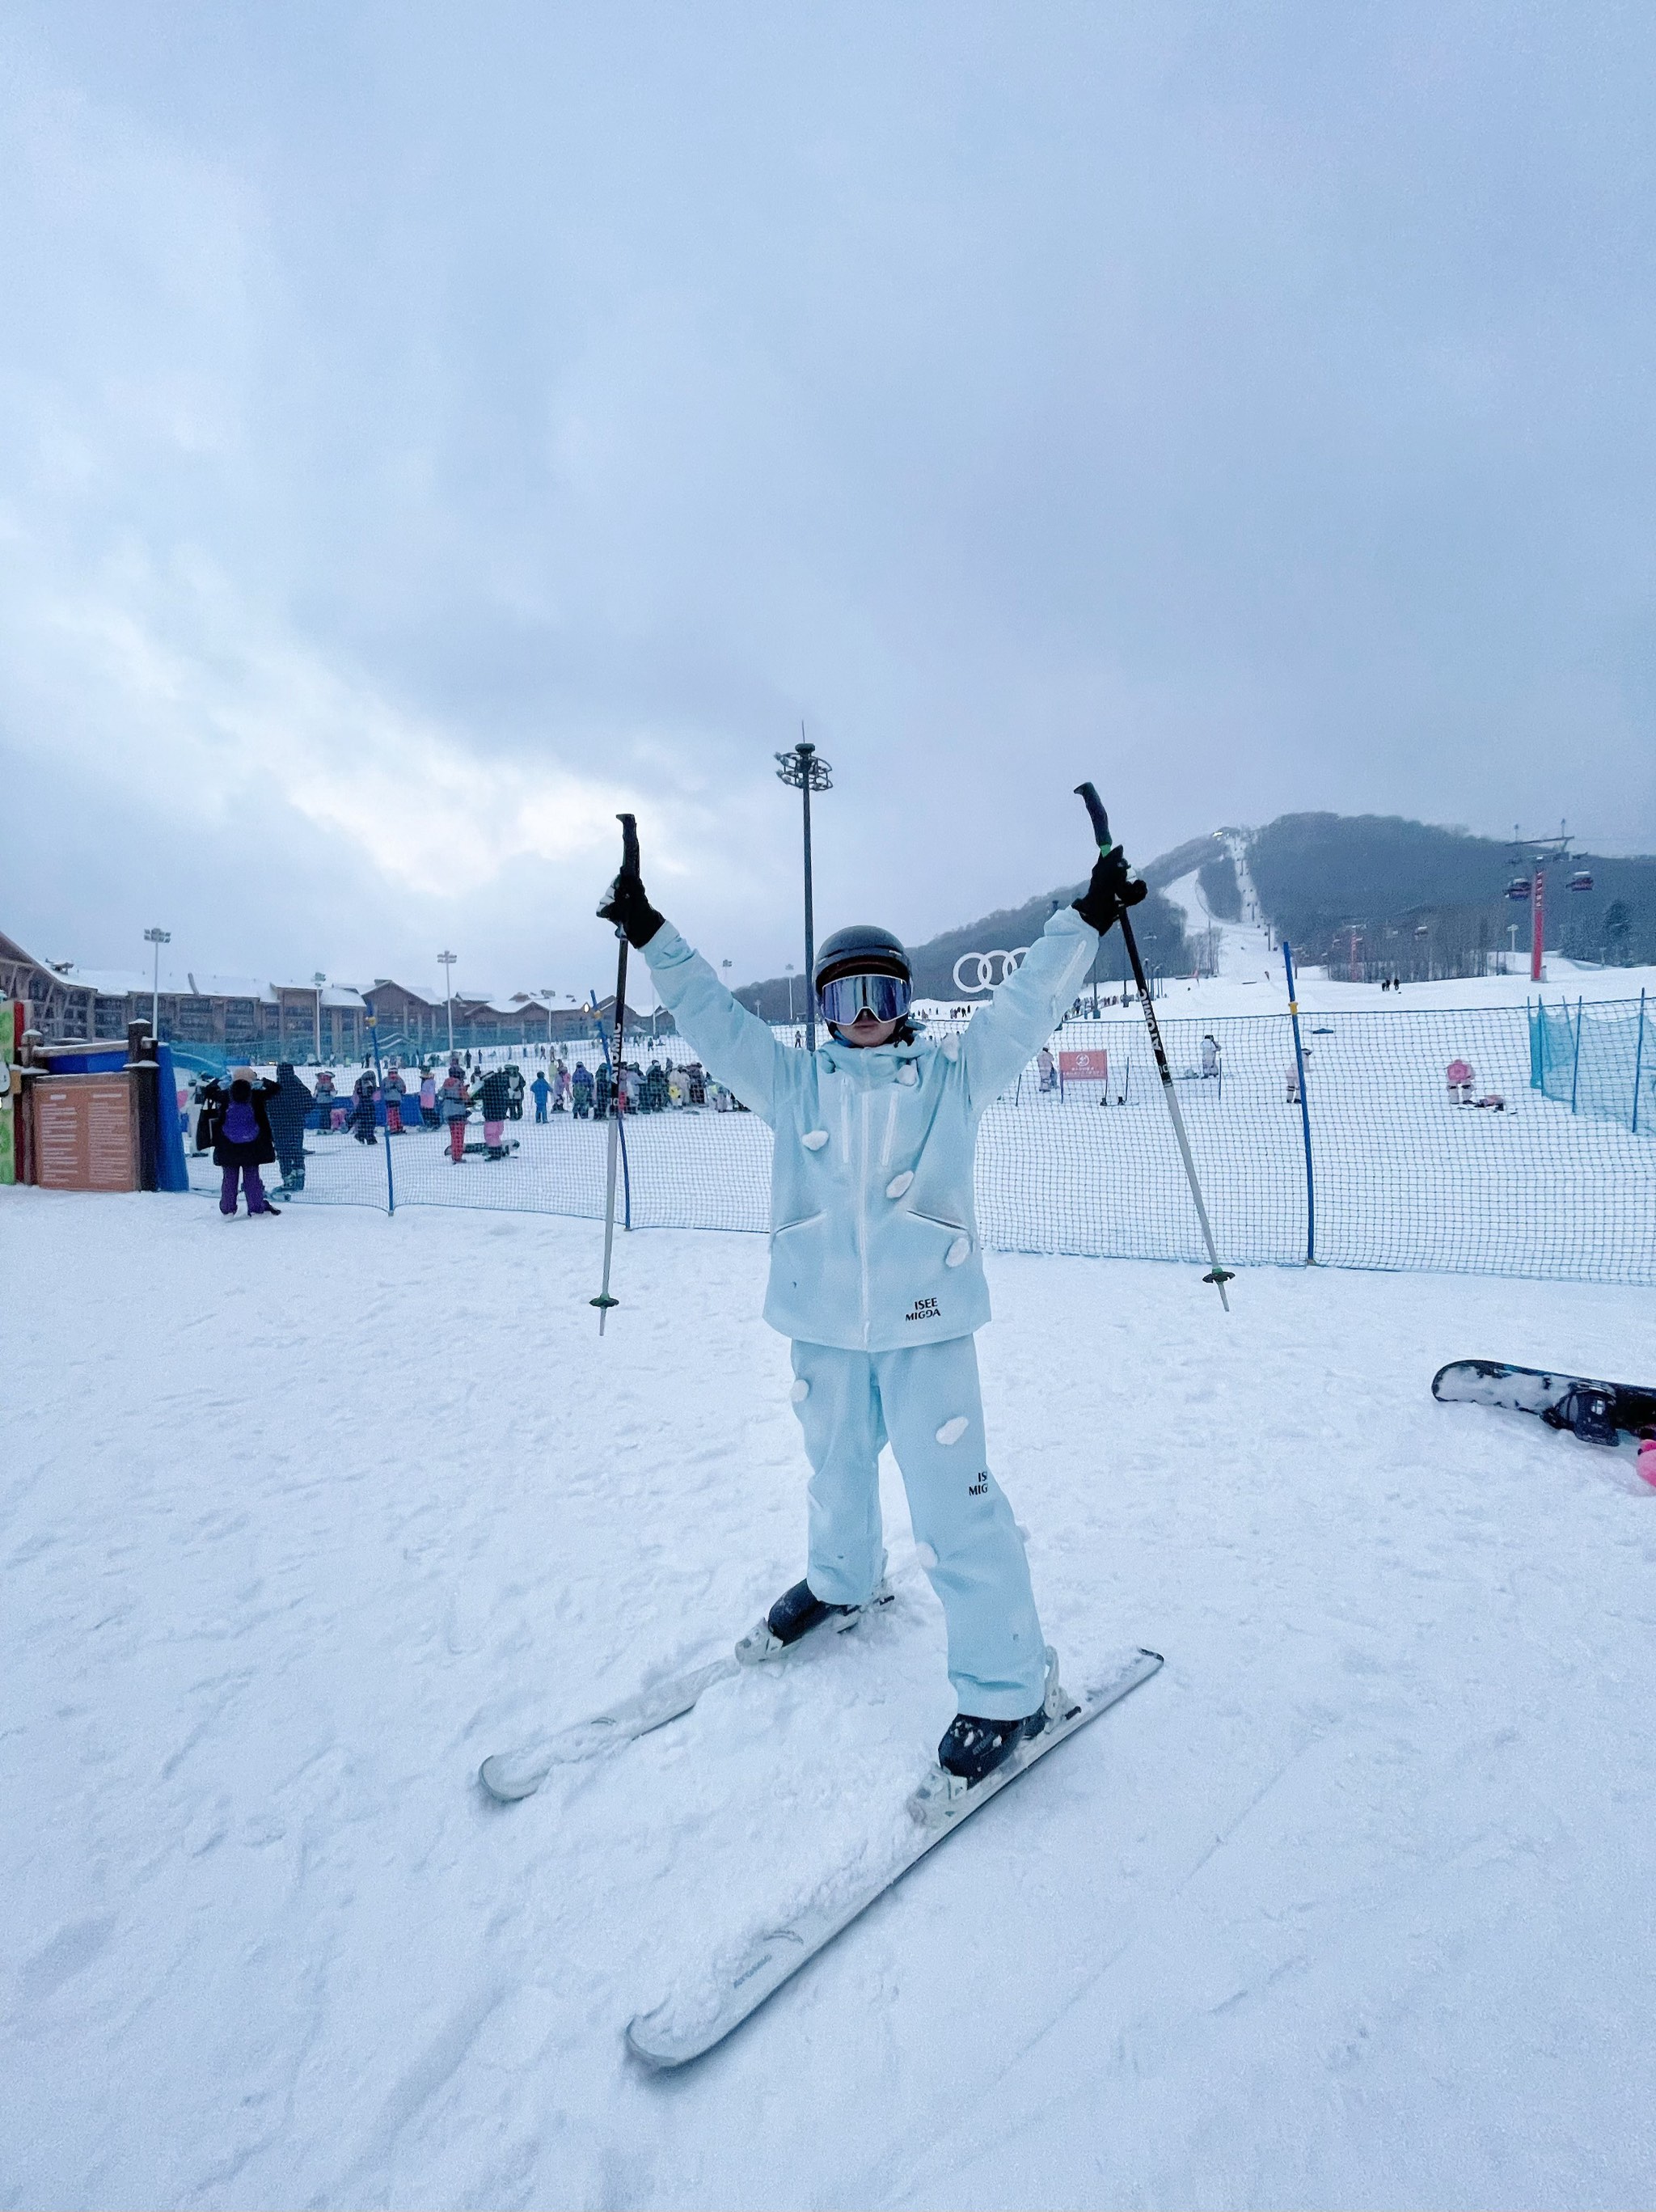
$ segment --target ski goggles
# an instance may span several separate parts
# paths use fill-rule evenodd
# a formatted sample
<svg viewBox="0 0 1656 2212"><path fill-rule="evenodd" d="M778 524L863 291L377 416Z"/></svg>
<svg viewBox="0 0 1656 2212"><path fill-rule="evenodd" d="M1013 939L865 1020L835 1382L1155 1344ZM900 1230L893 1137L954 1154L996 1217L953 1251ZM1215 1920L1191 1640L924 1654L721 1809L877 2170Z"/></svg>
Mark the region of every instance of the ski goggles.
<svg viewBox="0 0 1656 2212"><path fill-rule="evenodd" d="M899 1020L909 1008L913 991L908 979L887 973L870 972L839 975L822 984L817 995L823 1019L835 1027L850 1028L860 1012L868 1012L881 1022Z"/></svg>

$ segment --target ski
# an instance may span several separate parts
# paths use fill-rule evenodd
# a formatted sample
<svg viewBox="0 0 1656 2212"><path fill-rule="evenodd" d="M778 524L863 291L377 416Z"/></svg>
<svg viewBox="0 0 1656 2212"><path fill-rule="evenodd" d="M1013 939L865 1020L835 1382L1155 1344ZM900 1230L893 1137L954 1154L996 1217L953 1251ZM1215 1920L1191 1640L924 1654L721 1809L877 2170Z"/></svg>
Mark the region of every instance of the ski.
<svg viewBox="0 0 1656 2212"><path fill-rule="evenodd" d="M515 1803L537 1793L555 1766L599 1758L668 1724L692 1710L708 1689L749 1667L768 1665L810 1644L811 1636L787 1647L778 1644L762 1619L726 1656L653 1684L611 1708L513 1751L492 1754L482 1761L477 1778L488 1795L501 1803ZM889 1583L883 1582L868 1604L828 1622L816 1636L848 1632L871 1613L890 1603L894 1594Z"/></svg>
<svg viewBox="0 0 1656 2212"><path fill-rule="evenodd" d="M1473 1359L1447 1364L1433 1378L1433 1395L1441 1401L1477 1404L1536 1415L1550 1426L1568 1430L1584 1441L1615 1446L1623 1433L1635 1437L1656 1425L1656 1389L1611 1383L1553 1371L1532 1370L1495 1362Z"/></svg>
<svg viewBox="0 0 1656 2212"><path fill-rule="evenodd" d="M719 1959L706 1978L632 2021L626 2030L627 2045L640 2059L656 2069L676 2069L712 2049L966 1820L1054 1748L1155 1674L1163 1662L1160 1655L1139 1648L1105 1662L1094 1682L1077 1697L1065 1692L1058 1680L1055 1661L1050 1663L1046 1727L973 1789L934 1766L908 1802L914 1828L884 1869L846 1889L832 1885L792 1921L745 1940Z"/></svg>

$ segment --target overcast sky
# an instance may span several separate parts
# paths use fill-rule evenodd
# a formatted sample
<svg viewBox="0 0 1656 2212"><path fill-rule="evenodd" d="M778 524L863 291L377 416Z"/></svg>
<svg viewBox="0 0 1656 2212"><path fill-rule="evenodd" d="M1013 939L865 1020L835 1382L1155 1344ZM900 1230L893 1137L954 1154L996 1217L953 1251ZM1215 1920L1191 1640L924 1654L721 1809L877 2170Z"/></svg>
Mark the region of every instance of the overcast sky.
<svg viewBox="0 0 1656 2212"><path fill-rule="evenodd" d="M771 758L806 725L836 771L817 816L819 921L884 919L914 939L1086 871L1078 779L1095 777L1131 854L1293 809L1396 811L1494 832L1569 824L1601 851L1656 849L1655 11L1647 6L1393 4L395 4L7 2L0 39L0 926L45 957L139 966L146 924L170 926L180 967L436 985L445 944L472 988L604 989L614 947L591 911L616 853L616 810L635 808L656 902L742 978L798 958L798 806Z"/></svg>

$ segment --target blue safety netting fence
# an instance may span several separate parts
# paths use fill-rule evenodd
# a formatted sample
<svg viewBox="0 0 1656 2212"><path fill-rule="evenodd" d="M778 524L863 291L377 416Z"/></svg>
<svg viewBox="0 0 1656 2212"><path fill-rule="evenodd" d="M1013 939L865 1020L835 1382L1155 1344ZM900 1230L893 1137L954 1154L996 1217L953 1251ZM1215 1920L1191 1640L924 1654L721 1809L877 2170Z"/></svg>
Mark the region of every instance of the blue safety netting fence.
<svg viewBox="0 0 1656 2212"><path fill-rule="evenodd" d="M1563 1017L1519 1007L1443 1011L1415 1008L1301 1016L1306 1091L1301 1115L1292 1027L1286 1014L1162 1022L1163 1034L1222 1255L1231 1264L1320 1263L1656 1283L1656 1124L1647 1036L1636 1129L1632 1108L1638 1007L1603 1005L1568 1015L1574 1090L1559 1088ZM988 1249L1189 1260L1203 1258L1199 1231L1139 1014L1132 1008L1102 1018L1070 1019L1052 1042L1059 1061L1049 1089L1034 1062L985 1115L975 1192L980 1236ZM403 1105L404 1128L307 1131L301 1203L388 1204L388 1162L397 1202L602 1216L608 1127L552 1104L540 1121L530 1091L491 1158L475 1106L456 1163L446 1131L423 1127L416 1105ZM770 1131L728 1096L675 1075L694 1055L682 1038L627 1039L641 1079L638 1108L625 1114L627 1218L634 1229L664 1226L765 1231L769 1224ZM488 1061L513 1060L531 1082L543 1061L536 1052L499 1048ZM199 1188L216 1187L209 1161L191 1167ZM1609 1110L1623 1071L1629 1085L1621 1112Z"/></svg>
<svg viewBox="0 0 1656 2212"><path fill-rule="evenodd" d="M1534 1088L1573 1111L1620 1123L1633 1133L1649 1133L1656 1118L1656 1027L1642 992L1637 1004L1588 1005L1579 997L1573 1009L1565 1000L1555 1007L1538 1003L1531 1010L1531 1080Z"/></svg>

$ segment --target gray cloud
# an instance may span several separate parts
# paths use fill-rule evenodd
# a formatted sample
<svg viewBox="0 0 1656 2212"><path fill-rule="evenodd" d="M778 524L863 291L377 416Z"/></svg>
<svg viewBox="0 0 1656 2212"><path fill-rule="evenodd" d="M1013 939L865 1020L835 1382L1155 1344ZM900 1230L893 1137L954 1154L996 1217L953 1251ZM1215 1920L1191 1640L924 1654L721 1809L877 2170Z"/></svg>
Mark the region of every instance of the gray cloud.
<svg viewBox="0 0 1656 2212"><path fill-rule="evenodd" d="M1559 816L1605 850L1653 844L1651 20L1610 7L914 8L364 8L298 14L219 4L169 10L169 34L118 5L15 9L1 30L0 747L21 817L3 921L43 949L124 963L145 921L167 920L197 964L425 976L452 940L474 985L600 984L607 951L590 906L611 863L615 808L638 807L659 900L739 973L773 973L795 950L797 821L770 762L804 717L838 771L821 818L823 913L875 912L918 937L1081 872L1086 843L1070 786L1095 774L1135 851L1290 808L1398 811L1493 830Z"/></svg>

